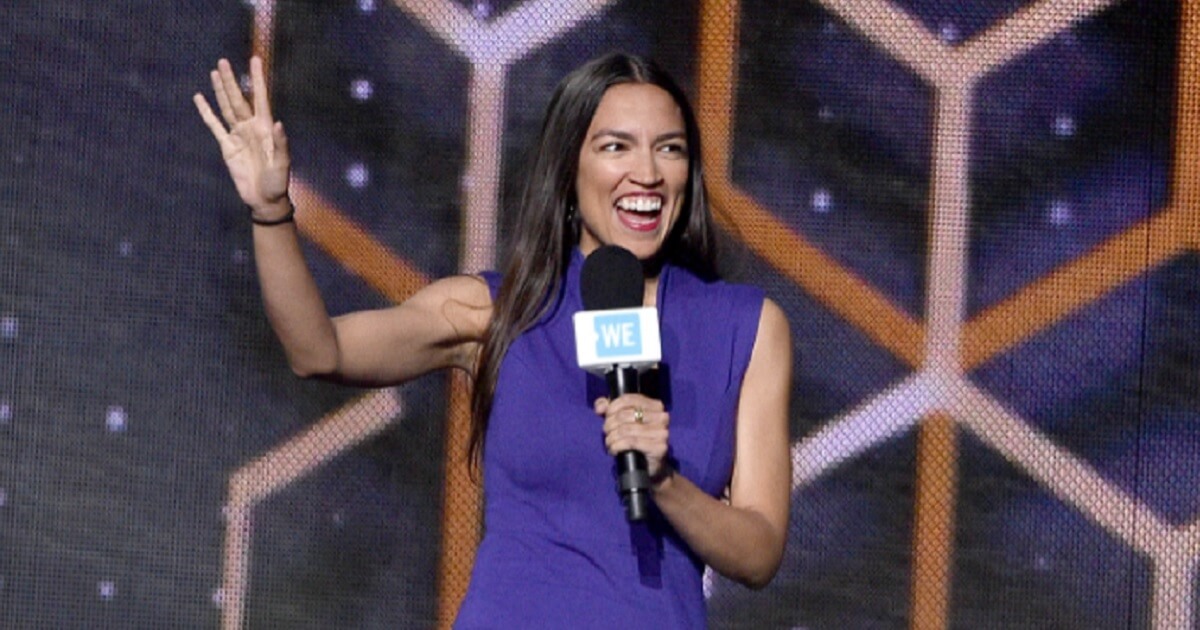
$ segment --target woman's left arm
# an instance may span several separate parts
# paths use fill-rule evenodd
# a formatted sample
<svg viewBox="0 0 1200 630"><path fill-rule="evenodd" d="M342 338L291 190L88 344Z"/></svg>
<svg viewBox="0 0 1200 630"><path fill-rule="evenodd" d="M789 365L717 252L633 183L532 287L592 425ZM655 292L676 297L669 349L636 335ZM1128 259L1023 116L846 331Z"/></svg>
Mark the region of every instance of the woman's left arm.
<svg viewBox="0 0 1200 630"><path fill-rule="evenodd" d="M734 468L727 503L716 500L681 475L668 473L653 489L654 502L690 547L705 563L724 576L753 588L763 588L774 577L781 563L788 531L791 476L789 432L789 403L792 369L792 345L788 322L781 308L768 298L764 303L750 361L742 383L736 420L736 438Z"/></svg>

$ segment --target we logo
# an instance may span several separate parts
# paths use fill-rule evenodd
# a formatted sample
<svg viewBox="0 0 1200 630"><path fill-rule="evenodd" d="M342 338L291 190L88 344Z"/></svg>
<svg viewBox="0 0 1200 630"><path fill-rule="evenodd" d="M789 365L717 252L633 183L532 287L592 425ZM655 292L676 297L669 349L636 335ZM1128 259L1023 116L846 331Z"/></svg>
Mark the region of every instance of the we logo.
<svg viewBox="0 0 1200 630"><path fill-rule="evenodd" d="M576 355L580 367L601 374L611 370L614 365L645 367L661 362L661 345L657 312L653 307L575 312L573 316Z"/></svg>
<svg viewBox="0 0 1200 630"><path fill-rule="evenodd" d="M603 358L633 354L640 354L642 350L642 338L640 326L640 319L637 313L618 313L595 317L594 329L597 336L596 351L597 356Z"/></svg>

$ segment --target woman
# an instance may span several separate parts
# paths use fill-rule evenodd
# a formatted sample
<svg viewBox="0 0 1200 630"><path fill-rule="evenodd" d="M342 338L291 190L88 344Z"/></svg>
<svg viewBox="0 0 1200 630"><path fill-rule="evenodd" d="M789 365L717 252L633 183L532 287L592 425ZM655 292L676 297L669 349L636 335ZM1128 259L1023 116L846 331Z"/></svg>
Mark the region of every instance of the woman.
<svg viewBox="0 0 1200 630"><path fill-rule="evenodd" d="M289 158L283 126L271 116L260 59L251 59L252 103L243 98L229 63L222 59L211 75L220 119L199 93L193 101L218 142L238 192L250 209L256 258L266 311L296 374L364 385L391 386L442 368L458 368L474 375L471 451L484 470L486 531L456 627L702 627L706 624L701 578L704 565L749 587L764 587L778 570L786 540L789 503L788 404L792 358L789 328L781 309L754 288L715 281L714 226L705 200L697 125L682 90L655 65L636 57L615 53L590 62L564 78L551 99L518 212L513 247L502 275L458 276L435 281L398 306L330 318L302 256L287 195ZM581 308L578 278L583 259L602 245L620 245L638 256L646 276L644 303L659 310L663 340L662 401L635 393L608 400L600 380L575 367L569 316ZM654 512L646 523L627 524L615 487L613 455L633 448L646 454Z"/></svg>

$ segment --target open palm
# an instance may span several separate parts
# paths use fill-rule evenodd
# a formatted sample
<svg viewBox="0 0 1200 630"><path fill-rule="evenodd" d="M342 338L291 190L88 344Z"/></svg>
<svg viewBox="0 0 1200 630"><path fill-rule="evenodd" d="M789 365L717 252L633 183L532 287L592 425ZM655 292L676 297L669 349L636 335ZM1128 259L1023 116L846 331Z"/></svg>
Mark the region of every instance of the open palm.
<svg viewBox="0 0 1200 630"><path fill-rule="evenodd" d="M271 113L261 59L253 57L250 62L251 83L253 103L246 101L228 60L222 59L211 73L212 87L222 118L217 117L202 94L198 93L192 98L202 118L217 140L231 177L241 198L259 218L269 218L262 215L280 213L274 207L286 203L290 164L286 137L281 123L274 120Z"/></svg>

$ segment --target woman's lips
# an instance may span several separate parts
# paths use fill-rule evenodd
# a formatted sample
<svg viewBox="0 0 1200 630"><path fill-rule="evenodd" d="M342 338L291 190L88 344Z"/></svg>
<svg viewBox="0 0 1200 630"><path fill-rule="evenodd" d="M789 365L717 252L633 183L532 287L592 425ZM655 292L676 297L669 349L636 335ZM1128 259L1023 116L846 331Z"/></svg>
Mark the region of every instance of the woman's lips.
<svg viewBox="0 0 1200 630"><path fill-rule="evenodd" d="M617 200L615 207L618 217L624 227L637 232L651 232L656 230L659 226L663 201L662 197L658 195L627 195Z"/></svg>
<svg viewBox="0 0 1200 630"><path fill-rule="evenodd" d="M617 215L622 224L626 227L634 231L643 232L651 232L657 229L660 221L661 212L646 213L629 211L617 208Z"/></svg>

